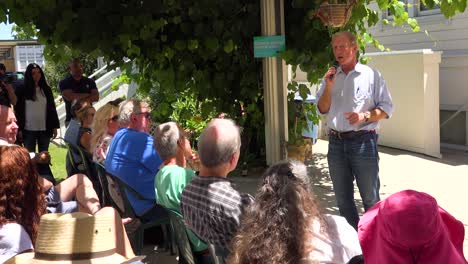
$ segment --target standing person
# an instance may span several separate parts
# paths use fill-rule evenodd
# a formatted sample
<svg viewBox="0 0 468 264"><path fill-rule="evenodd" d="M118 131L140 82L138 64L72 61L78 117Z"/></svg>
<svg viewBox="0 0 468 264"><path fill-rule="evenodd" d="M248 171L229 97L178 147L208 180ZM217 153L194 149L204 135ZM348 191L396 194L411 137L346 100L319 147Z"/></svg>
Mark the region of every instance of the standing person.
<svg viewBox="0 0 468 264"><path fill-rule="evenodd" d="M17 102L17 98L14 89L11 84L7 82L5 74L6 72L6 68L4 64L0 62L0 105L4 105L10 107L11 104L15 105Z"/></svg>
<svg viewBox="0 0 468 264"><path fill-rule="evenodd" d="M379 160L377 146L378 136L376 132L379 120L390 118L393 112L393 105L390 93L380 72L357 62L357 39L351 32L339 32L332 36L333 53L340 66L338 68L332 67L326 72L318 93L318 109L320 113L327 114L328 125L330 129L328 160L330 174L340 214L356 229L359 221L359 217L354 198L354 186L353 181L355 178L366 211L380 200L379 193L380 184L379 179Z"/></svg>
<svg viewBox="0 0 468 264"><path fill-rule="evenodd" d="M36 152L36 145L39 152L48 151L50 139L57 137L57 130L60 126L52 91L47 82L41 67L35 63L31 63L27 67L24 80L24 85L17 89L18 102L15 107L15 111L17 116L19 128L25 147L31 152Z"/></svg>
<svg viewBox="0 0 468 264"><path fill-rule="evenodd" d="M95 82L91 79L83 76L83 66L79 59L74 59L69 63L69 68L71 76L66 78L59 83L59 88L62 94L62 96L65 102L66 112L66 118L65 123L67 127L72 117L71 112L71 102L75 100L84 99L91 102L95 102L99 100L99 94Z"/></svg>

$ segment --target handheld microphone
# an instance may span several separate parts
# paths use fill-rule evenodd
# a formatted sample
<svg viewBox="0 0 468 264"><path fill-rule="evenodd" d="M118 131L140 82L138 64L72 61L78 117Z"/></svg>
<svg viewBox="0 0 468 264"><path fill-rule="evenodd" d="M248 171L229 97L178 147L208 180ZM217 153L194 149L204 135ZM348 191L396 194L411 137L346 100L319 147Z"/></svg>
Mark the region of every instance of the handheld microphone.
<svg viewBox="0 0 468 264"><path fill-rule="evenodd" d="M338 61L335 60L332 66L333 67L336 69L340 66L338 62ZM330 76L329 74L329 79L332 80L334 78L335 74L331 74Z"/></svg>

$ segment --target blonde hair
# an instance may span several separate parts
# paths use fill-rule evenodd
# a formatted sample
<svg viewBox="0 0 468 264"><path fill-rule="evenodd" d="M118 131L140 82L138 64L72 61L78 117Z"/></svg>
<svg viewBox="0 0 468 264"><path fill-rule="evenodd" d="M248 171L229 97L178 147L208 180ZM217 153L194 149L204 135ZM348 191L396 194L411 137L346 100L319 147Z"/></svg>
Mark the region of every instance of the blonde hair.
<svg viewBox="0 0 468 264"><path fill-rule="evenodd" d="M96 111L92 126L92 132L93 130L91 141L91 149L94 153L95 148L96 148L98 143L108 134L108 120L119 113L119 107L107 103Z"/></svg>

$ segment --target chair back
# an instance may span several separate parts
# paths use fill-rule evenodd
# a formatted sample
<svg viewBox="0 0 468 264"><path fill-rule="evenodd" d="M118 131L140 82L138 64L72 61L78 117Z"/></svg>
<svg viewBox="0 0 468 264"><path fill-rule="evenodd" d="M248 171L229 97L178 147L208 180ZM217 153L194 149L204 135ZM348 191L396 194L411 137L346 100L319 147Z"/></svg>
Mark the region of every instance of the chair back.
<svg viewBox="0 0 468 264"><path fill-rule="evenodd" d="M166 209L168 212L169 217L171 226L174 233L175 239L177 246L179 254L179 263L190 264L196 264L195 260L189 239L187 235L186 227L181 214L174 210L170 209Z"/></svg>
<svg viewBox="0 0 468 264"><path fill-rule="evenodd" d="M98 177L97 171L92 161L92 156L84 149L79 146L70 143L66 143L69 151L68 150L67 159L70 159L70 162L73 168L75 168L71 173L67 171L69 177L70 176L77 173L81 173L86 175L90 179L93 184L93 187L97 194L101 202L103 198L102 195L102 185Z"/></svg>
<svg viewBox="0 0 468 264"><path fill-rule="evenodd" d="M129 186L117 177L107 172L105 172L106 179L108 188L111 206L115 208L119 213L122 218L128 218L126 217L137 218L133 208L130 203L127 196L125 190L127 187L130 188Z"/></svg>
<svg viewBox="0 0 468 264"><path fill-rule="evenodd" d="M217 246L213 244L208 244L209 250L211 255L213 256L214 264L223 264L227 263L227 257L228 257L230 253L227 249Z"/></svg>
<svg viewBox="0 0 468 264"><path fill-rule="evenodd" d="M97 173L97 176L101 186L102 191L101 195L102 197L100 201L101 201L101 206L103 207L110 206L111 204L110 200L111 198L109 192L109 187L106 175L105 168L102 163L97 162L93 162L93 166L94 166Z"/></svg>

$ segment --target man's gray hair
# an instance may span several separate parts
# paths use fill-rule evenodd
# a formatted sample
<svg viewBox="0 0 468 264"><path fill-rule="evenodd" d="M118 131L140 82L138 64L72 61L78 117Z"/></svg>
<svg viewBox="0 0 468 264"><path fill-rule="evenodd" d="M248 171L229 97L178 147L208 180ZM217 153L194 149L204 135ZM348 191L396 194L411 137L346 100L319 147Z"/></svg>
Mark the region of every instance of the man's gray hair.
<svg viewBox="0 0 468 264"><path fill-rule="evenodd" d="M131 122L131 117L133 113L140 113L142 107L148 107L147 103L138 99L131 99L122 103L120 107L119 114L119 122L120 126L124 127L129 125Z"/></svg>
<svg viewBox="0 0 468 264"><path fill-rule="evenodd" d="M159 125L156 127L154 135L154 144L157 151L162 160L165 161L170 158L175 157L177 153L178 141L182 136L179 129L178 125L174 122L168 122Z"/></svg>
<svg viewBox="0 0 468 264"><path fill-rule="evenodd" d="M198 145L199 157L202 165L211 168L216 167L223 164L228 163L234 154L240 151L241 141L239 128L231 119L213 119L203 131L198 141Z"/></svg>
<svg viewBox="0 0 468 264"><path fill-rule="evenodd" d="M346 37L350 42L353 46L357 45L357 40L356 36L352 33L348 31L342 31L335 33L332 37L332 42L338 37Z"/></svg>

